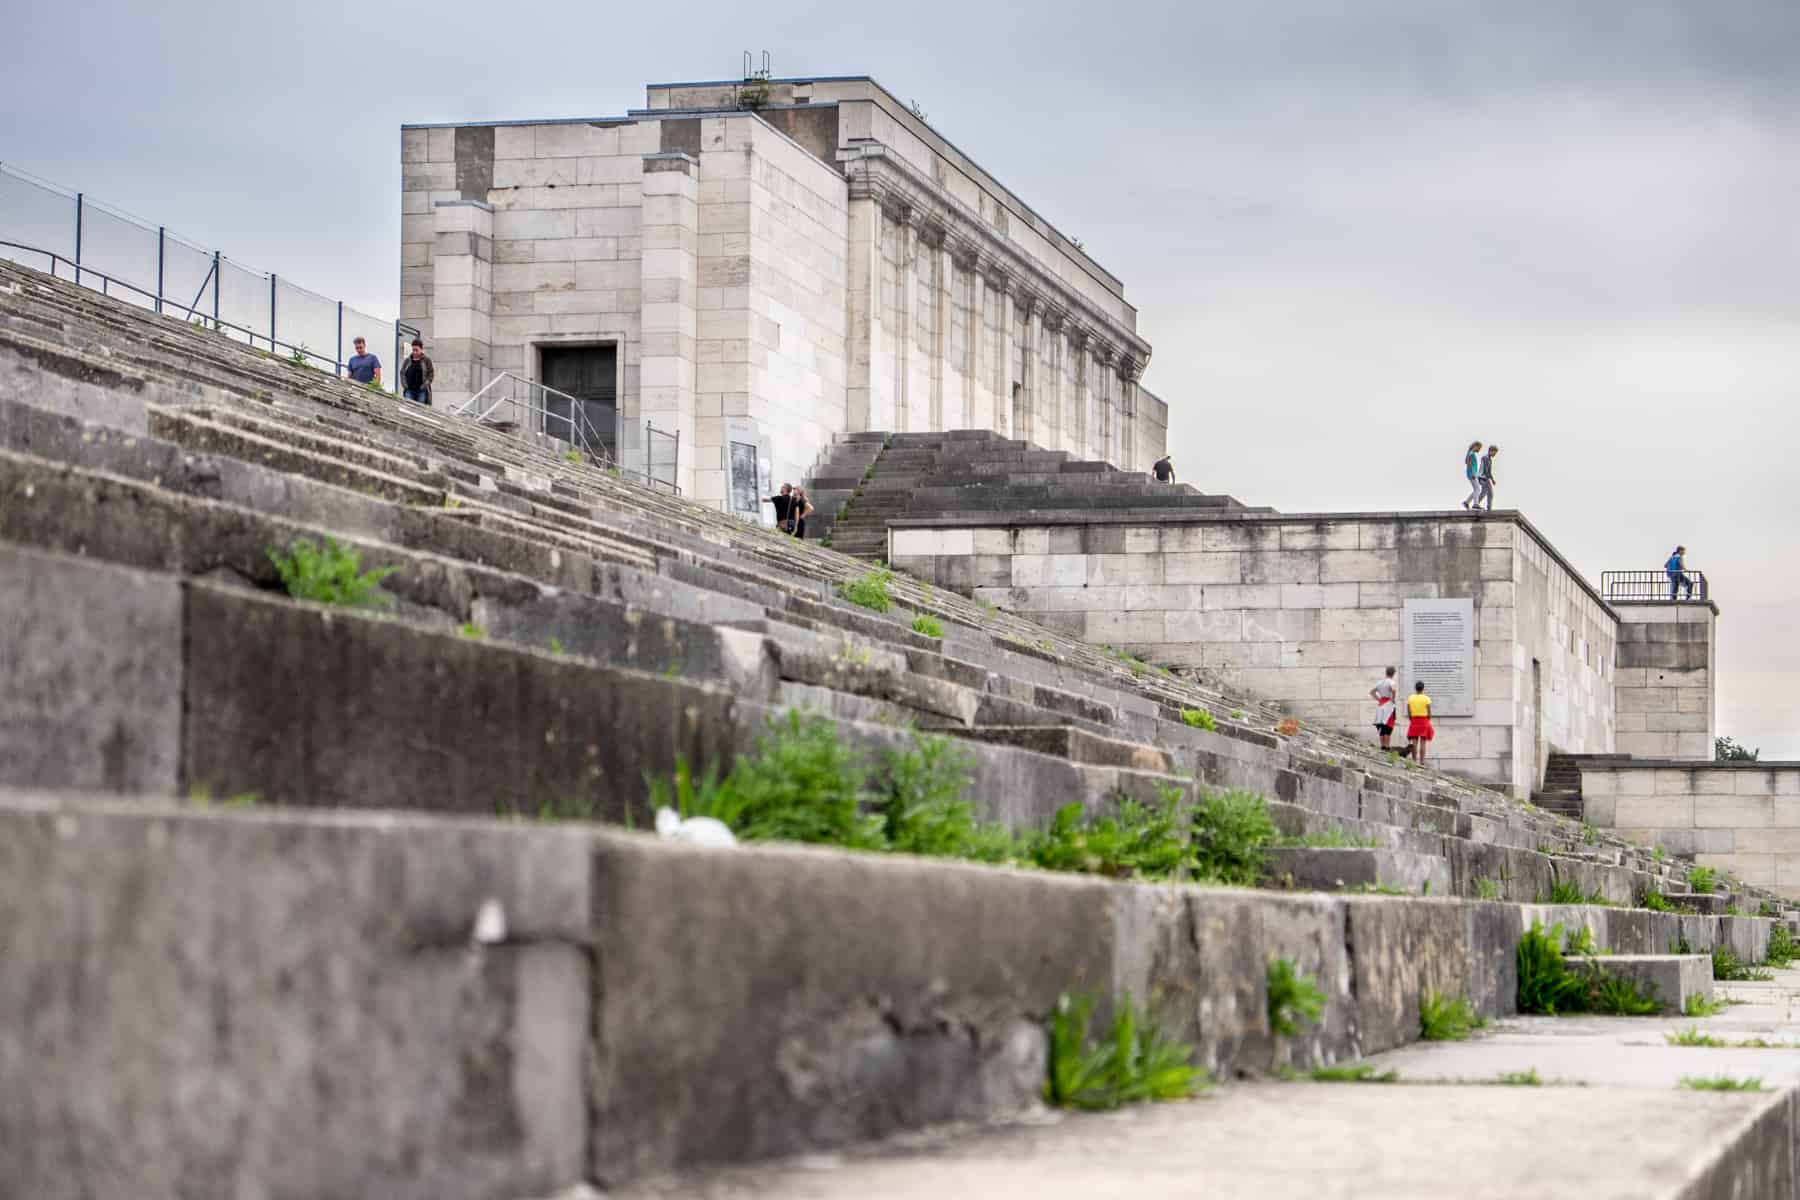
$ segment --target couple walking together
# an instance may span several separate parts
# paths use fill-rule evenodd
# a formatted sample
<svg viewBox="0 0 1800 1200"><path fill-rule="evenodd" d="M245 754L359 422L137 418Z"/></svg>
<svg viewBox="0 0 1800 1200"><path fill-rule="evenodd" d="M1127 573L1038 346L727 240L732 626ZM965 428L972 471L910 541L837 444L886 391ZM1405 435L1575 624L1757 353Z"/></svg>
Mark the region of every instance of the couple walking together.
<svg viewBox="0 0 1800 1200"><path fill-rule="evenodd" d="M1483 455L1483 445L1479 440L1471 443L1465 455L1465 475L1471 487L1470 495L1462 502L1462 507L1473 511L1481 509L1485 499L1487 512L1492 510L1494 486L1496 482L1494 470L1494 457L1500 448L1496 445L1489 445Z"/></svg>
<svg viewBox="0 0 1800 1200"><path fill-rule="evenodd" d="M1409 719L1407 732L1408 744L1401 752L1421 763L1425 761L1426 744L1434 738L1434 730L1430 715L1432 702L1422 681L1416 681L1414 693L1405 698ZM1384 678L1369 692L1377 705L1375 725L1383 751L1390 749L1390 740L1395 726L1399 699L1395 679L1397 668L1387 667Z"/></svg>

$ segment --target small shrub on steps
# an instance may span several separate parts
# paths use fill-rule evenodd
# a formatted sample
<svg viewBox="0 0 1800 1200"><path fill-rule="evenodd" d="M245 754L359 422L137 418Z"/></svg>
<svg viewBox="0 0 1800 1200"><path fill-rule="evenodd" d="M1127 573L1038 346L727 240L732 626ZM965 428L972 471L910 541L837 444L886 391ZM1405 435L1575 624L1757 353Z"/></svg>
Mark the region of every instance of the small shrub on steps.
<svg viewBox="0 0 1800 1200"><path fill-rule="evenodd" d="M1184 725L1210 732L1216 732L1217 728L1216 720L1210 711L1202 709L1193 709L1183 708L1179 714Z"/></svg>
<svg viewBox="0 0 1800 1200"><path fill-rule="evenodd" d="M853 580L845 581L839 585L840 595L850 603L881 613L889 612L892 602L887 588L893 574L885 568L876 568Z"/></svg>
<svg viewBox="0 0 1800 1200"><path fill-rule="evenodd" d="M927 637L939 639L943 638L943 626L937 619L926 614L917 614L912 623L913 631Z"/></svg>
<svg viewBox="0 0 1800 1200"><path fill-rule="evenodd" d="M1770 981L1774 974L1765 968L1742 962L1729 947L1721 945L1712 950L1712 973L1714 981Z"/></svg>
<svg viewBox="0 0 1800 1200"><path fill-rule="evenodd" d="M1517 949L1518 986L1517 1006L1521 1013L1555 1015L1559 1012L1577 1012L1582 1008L1586 989L1585 981L1566 967L1563 960L1563 930L1559 924L1547 931L1535 920L1522 936Z"/></svg>
<svg viewBox="0 0 1800 1200"><path fill-rule="evenodd" d="M296 539L285 554L272 546L266 552L291 597L337 606L374 608L388 605L393 598L380 590L380 584L398 568L392 566L362 571L360 552L327 536L323 547L307 539Z"/></svg>
<svg viewBox="0 0 1800 1200"><path fill-rule="evenodd" d="M1722 1074L1717 1076L1703 1077L1685 1076L1680 1079L1678 1087L1685 1090L1739 1092L1759 1092L1765 1089L1760 1077L1737 1078Z"/></svg>
<svg viewBox="0 0 1800 1200"><path fill-rule="evenodd" d="M1266 870L1266 850L1276 839L1277 831L1261 795L1239 790L1206 793L1195 808L1193 823L1194 867L1200 876L1239 886L1254 886Z"/></svg>
<svg viewBox="0 0 1800 1200"><path fill-rule="evenodd" d="M1580 886L1572 881L1557 880L1553 884L1547 897L1540 899L1539 903L1546 903L1554 905L1578 905L1584 903L1584 894Z"/></svg>
<svg viewBox="0 0 1800 1200"><path fill-rule="evenodd" d="M1688 871L1688 883L1690 891L1697 894L1705 894L1713 892L1717 881L1716 869L1697 866Z"/></svg>
<svg viewBox="0 0 1800 1200"><path fill-rule="evenodd" d="M1485 1026L1486 1020L1477 1014L1468 1000L1461 996L1450 997L1428 989L1421 995L1419 1007L1422 1039L1430 1041L1467 1039L1471 1033Z"/></svg>
<svg viewBox="0 0 1800 1200"><path fill-rule="evenodd" d="M1372 1063L1356 1063L1344 1065L1313 1068L1308 1076L1313 1082L1394 1083L1401 1079L1397 1070L1378 1071Z"/></svg>
<svg viewBox="0 0 1800 1200"><path fill-rule="evenodd" d="M1773 967L1787 967L1796 957L1800 957L1800 945L1796 944L1785 921L1778 919L1772 928L1765 960L1766 964Z"/></svg>
<svg viewBox="0 0 1800 1200"><path fill-rule="evenodd" d="M1061 997L1049 1020L1049 1059L1043 1099L1052 1106L1092 1110L1116 1109L1127 1103L1189 1098L1206 1085L1205 1074L1192 1064L1192 1047L1167 1037L1149 1012L1137 1009L1129 996L1124 997L1103 1037L1096 1043L1090 1032L1094 1002L1090 997L1074 998L1066 994Z"/></svg>
<svg viewBox="0 0 1800 1200"><path fill-rule="evenodd" d="M1648 889L1640 900L1640 907L1651 911L1662 912L1672 911L1672 907L1658 889Z"/></svg>
<svg viewBox="0 0 1800 1200"><path fill-rule="evenodd" d="M1031 862L1046 869L1107 875L1122 878L1161 879L1175 875L1189 858L1188 815L1180 801L1178 789L1151 805L1117 792L1112 815L1087 816L1079 802L1063 806L1056 813L1048 831L1035 840L1030 851Z"/></svg>

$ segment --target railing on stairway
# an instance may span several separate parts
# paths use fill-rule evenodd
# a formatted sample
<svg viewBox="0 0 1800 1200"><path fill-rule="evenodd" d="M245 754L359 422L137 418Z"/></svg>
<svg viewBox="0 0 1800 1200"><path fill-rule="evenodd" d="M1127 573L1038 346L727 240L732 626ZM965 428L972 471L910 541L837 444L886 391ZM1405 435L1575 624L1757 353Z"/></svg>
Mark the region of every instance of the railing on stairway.
<svg viewBox="0 0 1800 1200"><path fill-rule="evenodd" d="M588 417L585 404L575 396L502 370L467 400L448 411L451 416L462 416L493 427L521 429L567 442L572 448L617 476L628 477L651 488L679 495L675 472L677 437L657 431L647 421L646 430L649 447L648 470L627 469L618 462L599 430ZM657 453L657 438L667 442L661 453Z"/></svg>
<svg viewBox="0 0 1800 1200"><path fill-rule="evenodd" d="M391 332L394 345L383 386L396 391L401 348L420 332L402 321L378 318L275 276L242 267L217 250L210 251L124 213L0 164L0 256L92 289L105 296L179 318L267 353L344 376L348 374L346 348L360 335L377 345Z"/></svg>
<svg viewBox="0 0 1800 1200"><path fill-rule="evenodd" d="M1672 578L1673 573L1666 570L1636 570L1632 571L1606 571L1601 573L1601 592L1606 601L1641 602L1668 602L1680 599L1706 600L1710 598L1708 581L1702 571L1687 570Z"/></svg>

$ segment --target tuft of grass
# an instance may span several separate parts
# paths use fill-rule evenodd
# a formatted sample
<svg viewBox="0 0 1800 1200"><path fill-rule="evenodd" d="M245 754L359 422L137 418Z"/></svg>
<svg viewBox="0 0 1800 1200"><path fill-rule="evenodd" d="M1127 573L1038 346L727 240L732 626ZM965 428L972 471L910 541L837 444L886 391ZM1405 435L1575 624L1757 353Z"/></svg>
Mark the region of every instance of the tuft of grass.
<svg viewBox="0 0 1800 1200"><path fill-rule="evenodd" d="M840 595L851 603L877 612L886 613L892 607L888 586L893 577L891 572L885 568L875 568L852 580L839 584Z"/></svg>
<svg viewBox="0 0 1800 1200"><path fill-rule="evenodd" d="M1773 977L1773 973L1765 968L1742 962L1728 946L1715 946L1712 952L1712 968L1714 981L1770 981Z"/></svg>
<svg viewBox="0 0 1800 1200"><path fill-rule="evenodd" d="M1759 1092L1765 1089L1760 1077L1749 1077L1739 1078L1722 1074L1715 1076L1683 1076L1677 1085L1681 1089L1703 1091L1734 1092Z"/></svg>
<svg viewBox="0 0 1800 1200"><path fill-rule="evenodd" d="M253 807L261 802L261 794L257 791L249 791L228 795L214 803L210 788L202 785L190 789L188 797L189 803L201 808L217 807L227 809L243 809Z"/></svg>
<svg viewBox="0 0 1800 1200"><path fill-rule="evenodd" d="M1187 834L1193 817L1181 803L1179 790L1171 788L1154 804L1146 804L1122 793L1114 793L1111 814L1088 817L1078 801L1057 810L1049 829L1035 841L1030 852L1032 861L1046 869L1091 873L1123 878L1161 879L1171 877L1187 863L1191 852Z"/></svg>
<svg viewBox="0 0 1800 1200"><path fill-rule="evenodd" d="M1726 1040L1702 1033L1696 1026L1678 1032L1664 1035L1666 1043L1675 1046L1722 1048L1730 1045Z"/></svg>
<svg viewBox="0 0 1800 1200"><path fill-rule="evenodd" d="M1710 893L1714 891L1718 878L1716 869L1702 866L1697 866L1690 869L1688 873L1688 885L1691 892L1702 894Z"/></svg>
<svg viewBox="0 0 1800 1200"><path fill-rule="evenodd" d="M563 453L563 458L567 461L578 464L584 461L584 455L577 449L570 448Z"/></svg>
<svg viewBox="0 0 1800 1200"><path fill-rule="evenodd" d="M1773 967L1787 967L1796 957L1800 957L1800 946L1793 938L1785 921L1778 919L1772 928L1765 960L1766 964Z"/></svg>
<svg viewBox="0 0 1800 1200"><path fill-rule="evenodd" d="M926 614L917 614L912 623L912 631L928 637L939 639L943 638L943 626L937 619Z"/></svg>
<svg viewBox="0 0 1800 1200"><path fill-rule="evenodd" d="M1148 1013L1137 1009L1128 995L1121 1001L1106 1032L1096 1042L1091 1033L1093 999L1064 995L1059 1000L1049 1019L1049 1063L1042 1095L1051 1106L1092 1110L1110 1110L1132 1102L1184 1099L1195 1094L1207 1083L1203 1072L1192 1064L1192 1047L1167 1037Z"/></svg>
<svg viewBox="0 0 1800 1200"><path fill-rule="evenodd" d="M1494 1083L1505 1086L1543 1086L1543 1081L1535 1068L1529 1068L1523 1071L1509 1072L1503 1072L1496 1076Z"/></svg>
<svg viewBox="0 0 1800 1200"><path fill-rule="evenodd" d="M1576 932L1570 934L1565 938L1564 955L1577 955L1594 956L1599 954L1599 949L1591 929L1584 925L1578 927Z"/></svg>
<svg viewBox="0 0 1800 1200"><path fill-rule="evenodd" d="M1660 1012L1661 1006L1653 988L1622 976L1596 970L1589 982L1587 1005L1593 1011L1615 1016L1652 1016Z"/></svg>
<svg viewBox="0 0 1800 1200"><path fill-rule="evenodd" d="M1517 1001L1519 1012L1555 1015L1558 1011L1573 1012L1582 1009L1586 990L1585 980L1567 969L1563 960L1563 930L1559 924L1546 931L1535 921L1522 936L1517 949L1518 991Z"/></svg>
<svg viewBox="0 0 1800 1200"><path fill-rule="evenodd" d="M390 566L362 571L360 551L327 537L322 547L307 539L296 539L285 554L272 546L266 552L291 597L337 606L373 608L389 605L393 598L380 589L380 584L398 568Z"/></svg>
<svg viewBox="0 0 1800 1200"><path fill-rule="evenodd" d="M1475 879L1476 898L1489 901L1499 901L1502 897L1501 889L1496 881L1490 877L1482 876Z"/></svg>
<svg viewBox="0 0 1800 1200"><path fill-rule="evenodd" d="M1244 716L1243 710L1235 708L1228 713L1229 718L1233 720L1242 720Z"/></svg>
<svg viewBox="0 0 1800 1200"><path fill-rule="evenodd" d="M1556 905L1578 905L1585 902L1585 896L1580 886L1572 881L1559 880L1554 882L1547 897L1540 898L1539 903L1546 903Z"/></svg>
<svg viewBox="0 0 1800 1200"><path fill-rule="evenodd" d="M1266 869L1266 850L1276 839L1277 831L1262 796L1241 789L1206 793L1202 798L1193 813L1193 861L1196 872L1201 876L1240 886L1252 886L1260 880Z"/></svg>
<svg viewBox="0 0 1800 1200"><path fill-rule="evenodd" d="M1338 1082L1393 1083L1399 1080L1398 1070L1377 1071L1373 1064L1365 1063L1313 1068L1307 1077L1316 1082Z"/></svg>
<svg viewBox="0 0 1800 1200"><path fill-rule="evenodd" d="M1721 999L1711 999L1695 994L1689 996L1684 1005L1684 1015L1691 1017L1710 1017L1729 1007L1729 1002Z"/></svg>
<svg viewBox="0 0 1800 1200"><path fill-rule="evenodd" d="M1316 1025L1323 1014L1327 997L1310 978L1299 972L1291 959L1277 958L1270 961L1267 968L1267 1014L1272 1033L1279 1037L1297 1037L1300 1032L1300 1020Z"/></svg>
<svg viewBox="0 0 1800 1200"><path fill-rule="evenodd" d="M558 638L553 636L548 639L547 646L548 651L555 655L560 655L564 653L562 644Z"/></svg>
<svg viewBox="0 0 1800 1200"><path fill-rule="evenodd" d="M1180 711L1180 718L1184 725L1210 732L1214 732L1218 729L1216 720L1210 711L1203 709L1196 709L1184 708Z"/></svg>
<svg viewBox="0 0 1800 1200"><path fill-rule="evenodd" d="M1647 889L1640 901L1640 907L1651 911L1662 912L1672 911L1672 907L1660 891L1656 889Z"/></svg>
<svg viewBox="0 0 1800 1200"><path fill-rule="evenodd" d="M484 627L472 622L468 622L459 626L458 632L461 637L471 640L482 640L486 638L487 632Z"/></svg>
<svg viewBox="0 0 1800 1200"><path fill-rule="evenodd" d="M948 736L915 732L907 749L883 751L886 797L881 806L883 835L889 850L930 856L953 857L989 862L1001 862L1023 857L1024 849L1017 835L1004 826L977 822L968 794L972 781L973 755Z"/></svg>
<svg viewBox="0 0 1800 1200"><path fill-rule="evenodd" d="M1429 1041L1452 1040L1465 1040L1476 1030L1485 1026L1486 1020L1478 1015L1464 996L1448 997L1432 990L1428 990L1421 995L1419 1007L1422 1039Z"/></svg>

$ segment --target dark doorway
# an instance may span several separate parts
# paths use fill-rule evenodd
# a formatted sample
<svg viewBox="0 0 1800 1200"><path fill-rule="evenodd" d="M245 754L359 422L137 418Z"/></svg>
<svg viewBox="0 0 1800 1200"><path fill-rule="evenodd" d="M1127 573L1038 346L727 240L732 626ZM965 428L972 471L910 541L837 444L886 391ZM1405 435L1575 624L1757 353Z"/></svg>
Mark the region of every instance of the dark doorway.
<svg viewBox="0 0 1800 1200"><path fill-rule="evenodd" d="M590 444L598 437L599 444L613 457L617 458L617 345L541 348L541 382L547 387L566 394L579 402L581 411L574 419L585 423ZM574 441L569 401L554 395L545 397L549 416L545 424L545 432L563 440Z"/></svg>

